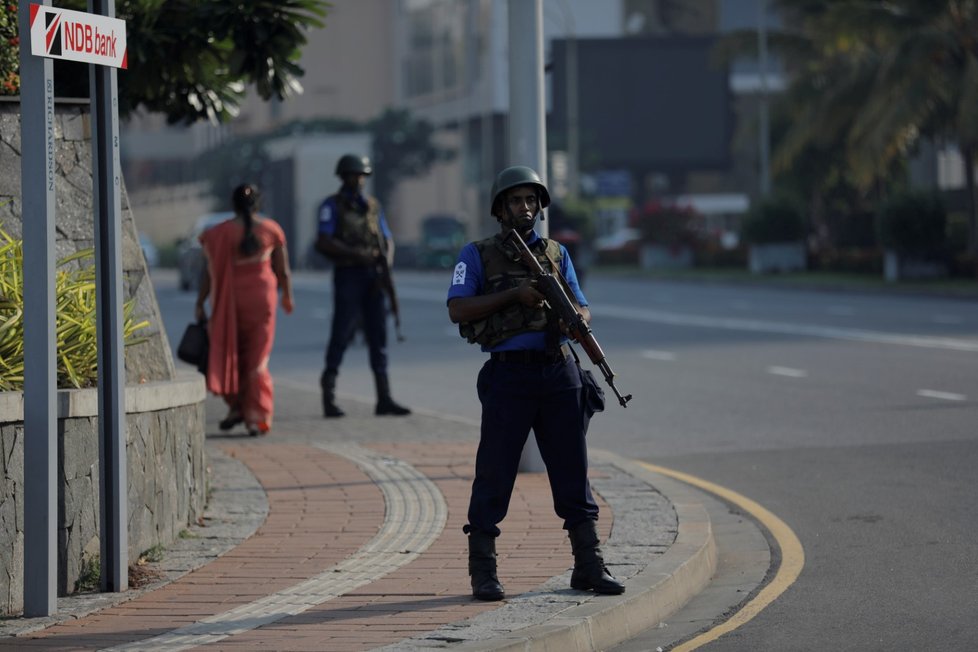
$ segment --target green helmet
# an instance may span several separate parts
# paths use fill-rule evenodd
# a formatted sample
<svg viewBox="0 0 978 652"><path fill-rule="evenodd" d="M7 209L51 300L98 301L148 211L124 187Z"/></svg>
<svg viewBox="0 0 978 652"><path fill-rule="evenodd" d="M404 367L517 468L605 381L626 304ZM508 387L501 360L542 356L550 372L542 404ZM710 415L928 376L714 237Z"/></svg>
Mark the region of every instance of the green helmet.
<svg viewBox="0 0 978 652"><path fill-rule="evenodd" d="M497 175L491 190L491 208L494 212L497 200L504 192L515 187L523 185L535 185L539 192L539 209L546 208L550 203L550 197L547 189L538 173L530 167L524 166L513 166L504 169Z"/></svg>
<svg viewBox="0 0 978 652"><path fill-rule="evenodd" d="M372 175L372 169L369 158L365 156L361 156L353 154L346 154L339 159L336 166L335 174L340 177L350 174L357 174Z"/></svg>

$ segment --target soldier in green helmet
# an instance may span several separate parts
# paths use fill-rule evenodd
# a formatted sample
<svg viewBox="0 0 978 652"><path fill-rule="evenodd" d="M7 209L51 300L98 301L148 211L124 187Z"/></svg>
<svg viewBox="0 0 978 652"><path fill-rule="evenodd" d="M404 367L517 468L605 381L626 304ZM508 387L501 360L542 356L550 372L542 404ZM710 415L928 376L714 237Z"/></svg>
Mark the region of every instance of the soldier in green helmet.
<svg viewBox="0 0 978 652"><path fill-rule="evenodd" d="M340 189L325 199L320 206L316 250L333 260L334 308L331 333L325 356L325 368L320 379L324 417L341 417L345 414L335 401L335 388L341 362L358 324L362 325L369 351L369 363L374 374L377 397L375 415L403 416L410 414L410 410L392 400L388 375L386 304L380 281L382 271L381 256L386 256L388 269L393 262L394 242L381 205L376 199L364 193L365 179L373 173L370 161L366 156L347 154L338 159L335 172L342 182Z"/></svg>
<svg viewBox="0 0 978 652"><path fill-rule="evenodd" d="M501 226L499 235L464 246L458 258L447 297L450 321L459 325L461 335L490 355L479 373L477 386L482 408L481 433L465 532L469 543L469 570L474 598L499 601L505 594L497 575L495 541L501 532L498 525L506 516L524 444L532 428L549 476L556 511L569 535L575 560L571 588L618 595L626 588L605 567L596 530L598 511L587 477L586 419L582 393L581 372L558 320L545 307L543 294L535 288L532 275L504 237L513 229L521 236L545 270L561 272L584 320L591 318L571 260L564 245L538 236L533 229L537 218L550 202L549 192L536 170L521 165L503 169L497 176L491 191L491 212Z"/></svg>

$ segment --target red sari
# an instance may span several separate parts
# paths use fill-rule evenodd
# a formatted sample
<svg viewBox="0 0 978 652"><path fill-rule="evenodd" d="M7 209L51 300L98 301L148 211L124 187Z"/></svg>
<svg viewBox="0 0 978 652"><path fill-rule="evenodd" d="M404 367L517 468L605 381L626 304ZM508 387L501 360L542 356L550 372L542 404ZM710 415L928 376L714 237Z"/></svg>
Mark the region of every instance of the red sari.
<svg viewBox="0 0 978 652"><path fill-rule="evenodd" d="M206 231L200 236L210 273L212 314L209 323L210 348L206 378L207 390L223 398L230 408L241 414L247 426L266 432L272 423L274 390L268 363L273 344L278 293L278 283L271 264L271 255L275 247L285 247L285 236L280 226L272 220L256 218L253 230L260 244L259 252L245 258L239 247L244 234L243 224L237 220L226 221Z"/></svg>

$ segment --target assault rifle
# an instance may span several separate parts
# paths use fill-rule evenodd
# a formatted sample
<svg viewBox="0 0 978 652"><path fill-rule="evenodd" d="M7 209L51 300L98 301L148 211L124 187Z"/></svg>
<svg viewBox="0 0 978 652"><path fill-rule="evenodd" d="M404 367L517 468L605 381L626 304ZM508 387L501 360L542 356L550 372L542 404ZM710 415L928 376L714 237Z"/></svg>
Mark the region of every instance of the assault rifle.
<svg viewBox="0 0 978 652"><path fill-rule="evenodd" d="M587 322L577 309L565 290L567 283L555 264L554 273L546 272L517 231L511 230L502 241L512 240L524 264L529 267L537 284L537 288L546 298L548 306L564 324L568 335L584 349L592 363L601 371L606 382L613 391L622 407L627 407L627 402L633 398L631 394L623 396L614 383L615 376L600 346Z"/></svg>
<svg viewBox="0 0 978 652"><path fill-rule="evenodd" d="M381 290L388 298L390 305L390 310L394 318L396 336L398 341L404 341L405 339L401 332L399 303L393 280L392 272L388 256L387 241L380 229L377 229L376 236L380 254L378 258L378 270L380 274L378 281Z"/></svg>

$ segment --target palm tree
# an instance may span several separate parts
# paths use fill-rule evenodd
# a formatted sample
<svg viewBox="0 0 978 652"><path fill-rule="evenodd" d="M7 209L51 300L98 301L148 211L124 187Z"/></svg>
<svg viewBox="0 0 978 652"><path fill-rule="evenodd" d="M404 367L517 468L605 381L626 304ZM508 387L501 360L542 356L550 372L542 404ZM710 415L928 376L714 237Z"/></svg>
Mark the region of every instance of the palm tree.
<svg viewBox="0 0 978 652"><path fill-rule="evenodd" d="M843 141L854 178L865 187L884 177L893 162L904 159L922 137L957 143L964 159L968 198L971 254L978 256L978 221L974 177L978 143L978 9L978 0L780 0L779 7L798 18L812 56L797 73L789 95L798 113L776 154L775 164L786 165L812 144Z"/></svg>
<svg viewBox="0 0 978 652"><path fill-rule="evenodd" d="M779 57L791 81L789 92L776 97L771 120L771 137L775 150L772 171L778 191L806 200L811 227L810 237L817 249L832 248L836 239L831 223L834 214L847 215L863 212L872 201L873 188L858 183L848 159L847 132L853 116L865 102L866 82L858 80L859 70L850 70L849 52L840 53L825 43L818 21L829 3L816 0L808 2L779 2L784 27L768 32L768 47ZM715 52L716 58L729 62L740 56L757 56L758 37L752 28L732 32L721 40ZM880 171L875 178L895 178L898 171L891 164Z"/></svg>

